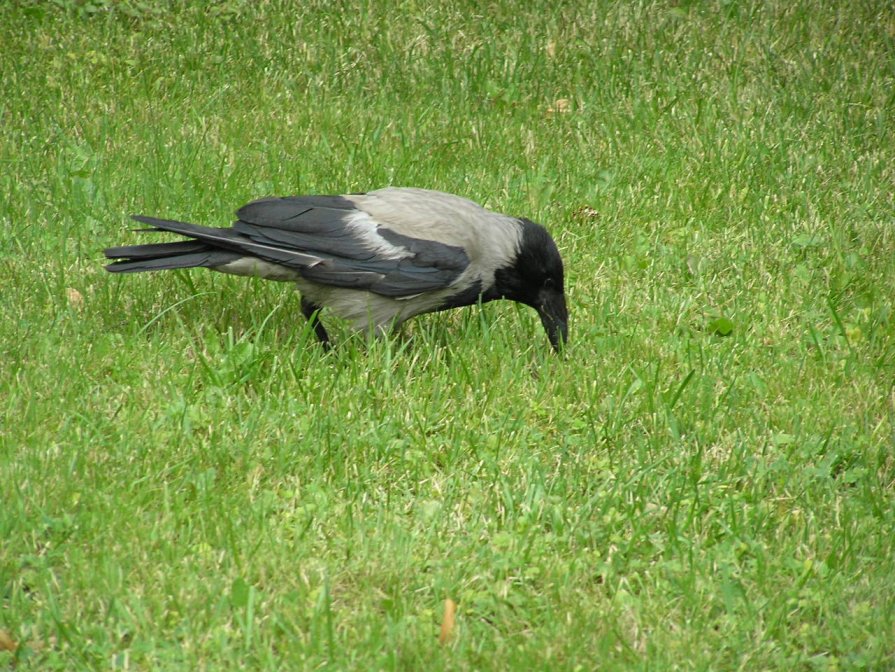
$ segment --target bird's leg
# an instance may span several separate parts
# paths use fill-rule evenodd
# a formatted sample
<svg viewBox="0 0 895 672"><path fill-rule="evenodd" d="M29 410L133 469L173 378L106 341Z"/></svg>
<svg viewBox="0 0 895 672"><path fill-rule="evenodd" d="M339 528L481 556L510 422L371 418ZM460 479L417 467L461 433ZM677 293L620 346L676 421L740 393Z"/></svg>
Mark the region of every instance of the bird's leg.
<svg viewBox="0 0 895 672"><path fill-rule="evenodd" d="M302 297L301 300L301 309L303 314L312 326L317 337L326 351L332 348L329 337L319 317L320 306Z"/></svg>

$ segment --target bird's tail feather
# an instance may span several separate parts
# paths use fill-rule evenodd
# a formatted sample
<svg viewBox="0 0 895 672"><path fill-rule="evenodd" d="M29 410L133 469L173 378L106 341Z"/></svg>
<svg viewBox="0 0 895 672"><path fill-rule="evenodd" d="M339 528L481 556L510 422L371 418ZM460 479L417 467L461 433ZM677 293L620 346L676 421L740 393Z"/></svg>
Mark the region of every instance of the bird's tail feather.
<svg viewBox="0 0 895 672"><path fill-rule="evenodd" d="M234 261L244 256L239 253L225 250L205 242L201 238L217 230L190 224L141 216L134 216L135 220L151 225L156 228L149 230L167 230L200 239L194 240L107 248L104 252L105 256L115 261L105 267L107 271L115 273L139 272L198 267L214 268Z"/></svg>
<svg viewBox="0 0 895 672"><path fill-rule="evenodd" d="M123 273L167 270L198 267L216 268L237 260L243 256L238 253L208 250L189 253L153 257L144 255L130 258L120 259L105 266L107 271L115 273Z"/></svg>
<svg viewBox="0 0 895 672"><path fill-rule="evenodd" d="M104 250L105 256L110 259L139 259L160 258L201 251L210 249L206 244L196 241L179 241L165 243L125 246L108 248Z"/></svg>

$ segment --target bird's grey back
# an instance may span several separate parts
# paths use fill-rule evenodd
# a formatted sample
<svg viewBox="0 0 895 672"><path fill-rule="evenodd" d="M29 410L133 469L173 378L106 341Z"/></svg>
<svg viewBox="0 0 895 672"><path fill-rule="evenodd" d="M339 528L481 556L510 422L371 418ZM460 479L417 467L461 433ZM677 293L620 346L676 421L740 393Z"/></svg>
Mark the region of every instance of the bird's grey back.
<svg viewBox="0 0 895 672"><path fill-rule="evenodd" d="M401 234L412 237L439 241L443 243L462 247L471 258L496 255L506 259L512 258L518 244L519 234L518 219L491 211L470 200L453 194L417 188L400 188L390 187L358 195L349 195L344 197L381 224Z"/></svg>

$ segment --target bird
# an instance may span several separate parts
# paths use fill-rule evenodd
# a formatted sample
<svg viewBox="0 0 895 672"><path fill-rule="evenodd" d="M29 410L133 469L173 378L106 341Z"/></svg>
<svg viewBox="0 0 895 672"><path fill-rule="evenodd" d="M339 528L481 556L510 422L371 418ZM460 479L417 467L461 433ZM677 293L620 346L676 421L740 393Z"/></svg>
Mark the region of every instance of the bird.
<svg viewBox="0 0 895 672"><path fill-rule="evenodd" d="M532 307L537 312L552 348L560 352L568 340L568 313L564 287L564 267L557 245L545 227L528 219L494 212L462 196L420 188L389 187L363 193L339 195L307 195L265 198L248 203L236 212L237 219L229 228L217 228L135 214L131 219L151 227L142 231L171 232L187 238L179 241L105 248L105 257L113 261L104 268L115 274L201 267L224 273L294 283L301 294L301 311L326 349L332 346L330 338L320 318L322 308L348 321L355 330L381 334L417 315L505 299Z"/></svg>

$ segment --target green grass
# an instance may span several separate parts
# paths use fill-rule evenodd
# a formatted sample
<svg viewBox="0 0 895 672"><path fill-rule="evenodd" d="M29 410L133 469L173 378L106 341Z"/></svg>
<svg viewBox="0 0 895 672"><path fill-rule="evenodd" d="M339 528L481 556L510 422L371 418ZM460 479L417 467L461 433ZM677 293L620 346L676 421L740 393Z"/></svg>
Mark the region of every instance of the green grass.
<svg viewBox="0 0 895 672"><path fill-rule="evenodd" d="M888 2L660 2L424 3L408 0L346 3L224 2L205 5L60 1L4 3L0 11L0 460L0 626L19 646L0 660L16 670L201 669L883 670L895 668L895 14ZM138 240L126 216L135 211L224 226L240 204L265 195L366 190L391 184L446 189L550 227L566 260L572 341L564 359L553 356L533 311L502 303L415 319L399 336L368 344L334 323L340 347L326 355L312 340L290 287L197 271L113 278L102 270L101 248ZM444 599L458 603L457 627L446 647L437 643Z"/></svg>

